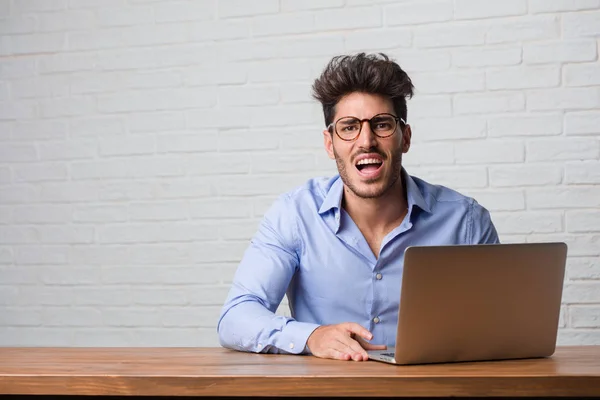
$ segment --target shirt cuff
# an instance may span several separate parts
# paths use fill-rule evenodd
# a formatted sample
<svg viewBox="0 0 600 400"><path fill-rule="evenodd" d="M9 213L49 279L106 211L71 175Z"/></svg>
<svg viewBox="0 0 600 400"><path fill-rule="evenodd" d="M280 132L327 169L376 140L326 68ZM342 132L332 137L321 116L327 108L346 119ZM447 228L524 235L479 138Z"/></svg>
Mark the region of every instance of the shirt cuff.
<svg viewBox="0 0 600 400"><path fill-rule="evenodd" d="M290 321L281 332L282 333L277 342L276 347L291 354L310 354L307 345L307 340L314 330L320 326L317 324L294 321Z"/></svg>

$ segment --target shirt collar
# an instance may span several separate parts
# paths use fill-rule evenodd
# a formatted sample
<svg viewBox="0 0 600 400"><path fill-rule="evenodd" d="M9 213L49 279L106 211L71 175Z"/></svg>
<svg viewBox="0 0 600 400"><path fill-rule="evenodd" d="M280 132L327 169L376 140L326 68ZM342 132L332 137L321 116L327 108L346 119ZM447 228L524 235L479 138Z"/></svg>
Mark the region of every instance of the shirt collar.
<svg viewBox="0 0 600 400"><path fill-rule="evenodd" d="M408 207L411 211L414 205L415 205L424 211L431 212L431 209L425 200L421 191L414 180L406 171L403 166L401 173L406 186ZM332 179L333 183L330 185L325 198L319 210L319 214L323 214L333 209L340 210L343 194L344 183L339 176L339 175Z"/></svg>

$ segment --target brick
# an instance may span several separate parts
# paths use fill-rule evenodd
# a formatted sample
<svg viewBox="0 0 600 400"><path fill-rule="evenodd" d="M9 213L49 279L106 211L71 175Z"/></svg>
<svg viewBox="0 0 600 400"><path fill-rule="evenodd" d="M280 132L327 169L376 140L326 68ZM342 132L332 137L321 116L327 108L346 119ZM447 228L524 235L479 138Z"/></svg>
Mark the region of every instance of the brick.
<svg viewBox="0 0 600 400"><path fill-rule="evenodd" d="M3 279L3 284L7 285L10 284L16 287L20 285L40 285L39 272L39 267L35 266L14 266L14 254L12 253L3 252L3 256L8 260L2 264L11 264L9 265L1 266L0 269ZM18 291L14 294L8 294L0 288L0 293L5 303L3 304L19 304L20 302L18 298ZM7 255L11 257L9 262Z"/></svg>
<svg viewBox="0 0 600 400"><path fill-rule="evenodd" d="M54 13L37 14L37 32L59 32L88 29L96 24L96 18L93 12L89 11L76 11L62 11Z"/></svg>
<svg viewBox="0 0 600 400"><path fill-rule="evenodd" d="M222 225L218 227L218 235L220 239L225 240L249 240L253 237L256 232L258 225L259 221L253 220L245 221L234 222L226 225Z"/></svg>
<svg viewBox="0 0 600 400"><path fill-rule="evenodd" d="M15 185L0 187L0 204L21 204L30 203L39 200L40 194L38 188L28 184L23 184L19 185L15 184Z"/></svg>
<svg viewBox="0 0 600 400"><path fill-rule="evenodd" d="M246 16L277 13L279 10L279 0L259 0L250 4L242 0L222 0L218 2L218 14L219 18Z"/></svg>
<svg viewBox="0 0 600 400"><path fill-rule="evenodd" d="M101 282L100 277L100 269L93 267L71 266L60 265L62 266L46 266L39 270L39 276L42 282L46 285L75 286L90 285L95 285Z"/></svg>
<svg viewBox="0 0 600 400"><path fill-rule="evenodd" d="M318 132L324 128L320 126L313 129L300 129L286 130L281 132L279 147L283 150L305 150L309 149L318 150L323 150L323 136L312 135L308 132Z"/></svg>
<svg viewBox="0 0 600 400"><path fill-rule="evenodd" d="M141 265L137 266L118 267L108 266L102 268L102 282L105 284L125 284L148 285L192 284L215 284L219 282L217 271L202 266L203 273L199 274L197 265L191 266L187 265L181 266L168 265L158 266Z"/></svg>
<svg viewBox="0 0 600 400"><path fill-rule="evenodd" d="M527 164L515 166L493 166L489 168L490 182L492 187L509 187L532 186L536 186L555 185L560 183L562 179L562 168L558 165L544 165Z"/></svg>
<svg viewBox="0 0 600 400"><path fill-rule="evenodd" d="M301 153L297 154L291 153L279 153L256 153L252 155L251 164L251 170L253 174L270 173L296 172L299 168L305 170L310 170L315 168L315 160L314 155Z"/></svg>
<svg viewBox="0 0 600 400"><path fill-rule="evenodd" d="M0 34L4 35L25 34L31 34L35 32L36 24L36 19L30 16L14 16L9 19L2 19L2 23L0 26Z"/></svg>
<svg viewBox="0 0 600 400"><path fill-rule="evenodd" d="M13 136L15 139L24 141L34 139L62 139L66 138L68 130L68 124L66 121L55 120L51 121L38 121L18 122L13 125Z"/></svg>
<svg viewBox="0 0 600 400"><path fill-rule="evenodd" d="M63 265L67 263L68 251L68 246L58 246L36 245L29 245L25 246L21 246L15 247L15 263L17 266L22 265ZM23 294L23 298L27 298L24 292Z"/></svg>
<svg viewBox="0 0 600 400"><path fill-rule="evenodd" d="M590 134L594 135L598 133L598 128L600 125L600 111L586 111L582 112L569 112L565 114L565 133L568 135L583 135Z"/></svg>
<svg viewBox="0 0 600 400"><path fill-rule="evenodd" d="M570 326L576 328L600 328L600 306L573 306L569 308Z"/></svg>
<svg viewBox="0 0 600 400"><path fill-rule="evenodd" d="M37 114L37 110L38 106L32 101L13 101L9 102L0 102L0 120L25 120L32 119L36 118Z"/></svg>
<svg viewBox="0 0 600 400"><path fill-rule="evenodd" d="M254 128L261 127L285 126L316 123L320 122L322 117L322 112L316 104L293 104L289 105L265 106L250 109L250 127Z"/></svg>
<svg viewBox="0 0 600 400"><path fill-rule="evenodd" d="M577 303L581 304L588 303L600 303L600 282L579 282L575 283L566 283L563 290L563 303L568 304L572 304Z"/></svg>
<svg viewBox="0 0 600 400"><path fill-rule="evenodd" d="M23 0L13 5L13 11L17 13L43 12L65 10L67 7L67 0Z"/></svg>
<svg viewBox="0 0 600 400"><path fill-rule="evenodd" d="M310 85L305 83L283 83L279 85L279 95L281 103L285 104L296 103L312 103L314 100L311 94L312 91Z"/></svg>
<svg viewBox="0 0 600 400"><path fill-rule="evenodd" d="M441 27L432 27L428 26L416 27L414 30L414 41L415 47L420 48L442 47L442 48L458 46L466 46L483 45L485 42L485 36L487 27L483 25L471 24L463 24L459 25L449 25Z"/></svg>
<svg viewBox="0 0 600 400"><path fill-rule="evenodd" d="M597 60L597 47L595 41L591 40L562 40L559 42L533 43L523 43L523 60L525 64L558 63L590 61ZM547 4L553 4L550 2L544 2Z"/></svg>
<svg viewBox="0 0 600 400"><path fill-rule="evenodd" d="M518 41L529 41L549 39L558 39L560 32L560 26L558 16L550 15L552 16L538 16L516 19L510 22L502 21L491 25L487 31L486 36L486 43L492 44L513 42Z"/></svg>
<svg viewBox="0 0 600 400"><path fill-rule="evenodd" d="M0 184L5 184L12 183L13 179L12 177L12 173L10 167L6 166L7 167L1 167L0 170Z"/></svg>
<svg viewBox="0 0 600 400"><path fill-rule="evenodd" d="M123 74L112 72L92 72L74 73L70 75L70 92L75 95L80 95L100 93L107 93L116 92L123 89L126 86Z"/></svg>
<svg viewBox="0 0 600 400"><path fill-rule="evenodd" d="M486 126L485 119L475 118L454 117L456 118L442 118L420 119L413 125L413 141L421 141L448 140L474 138L480 138L485 136Z"/></svg>
<svg viewBox="0 0 600 400"><path fill-rule="evenodd" d="M70 297L75 306L99 306L103 307L120 306L130 306L133 302L133 290L123 290L123 287L113 286L104 286L102 287L76 287L72 289L72 293Z"/></svg>
<svg viewBox="0 0 600 400"><path fill-rule="evenodd" d="M521 63L522 57L521 55L522 51L520 47L503 47L487 46L485 47L475 47L463 49L457 49L452 51L452 64L459 67L476 67L499 66L503 66L516 65Z"/></svg>
<svg viewBox="0 0 600 400"><path fill-rule="evenodd" d="M305 10L310 10L328 8L338 8L344 6L344 0L307 0L300 2L293 0L281 0L281 11L286 12L291 12Z"/></svg>
<svg viewBox="0 0 600 400"><path fill-rule="evenodd" d="M117 345L120 347L132 347L136 346L135 334L133 330L122 329L92 328L82 328L84 327L78 329L73 333L72 346L81 347L108 347Z"/></svg>
<svg viewBox="0 0 600 400"><path fill-rule="evenodd" d="M185 44L174 44L170 46L155 48L154 53L156 61L156 66L161 68L182 66L193 66L197 67L210 65L218 55L216 44L197 44L188 42Z"/></svg>
<svg viewBox="0 0 600 400"><path fill-rule="evenodd" d="M251 31L253 37L283 35L307 33L315 31L315 17L313 13L292 13L288 14L279 14L266 16L254 17L251 23Z"/></svg>
<svg viewBox="0 0 600 400"><path fill-rule="evenodd" d="M520 211L525 209L525 199L524 192L520 190L504 190L486 191L476 190L464 194L474 198L478 203L482 205L491 212L500 211ZM504 240L504 234L502 238Z"/></svg>
<svg viewBox="0 0 600 400"><path fill-rule="evenodd" d="M600 235L584 234L579 234L566 237L565 240L568 246L569 250L569 254L572 256L600 256Z"/></svg>
<svg viewBox="0 0 600 400"><path fill-rule="evenodd" d="M251 30L250 21L243 19L245 20L227 20L205 21L200 24L193 24L190 28L190 40L198 42L209 42L215 40L223 41L225 40L249 38Z"/></svg>
<svg viewBox="0 0 600 400"><path fill-rule="evenodd" d="M600 67L596 64L579 64L575 65L564 65L564 78L566 86L589 86L600 85Z"/></svg>
<svg viewBox="0 0 600 400"><path fill-rule="evenodd" d="M172 201L168 202L135 202L129 204L128 214L131 221L162 221L185 220L189 218L188 203L180 201Z"/></svg>
<svg viewBox="0 0 600 400"><path fill-rule="evenodd" d="M597 211L585 211L568 211L566 214L567 231L577 233L596 232L600 232L600 213Z"/></svg>
<svg viewBox="0 0 600 400"><path fill-rule="evenodd" d="M126 123L130 131L135 133L144 132L159 132L179 130L185 128L185 114L178 111L171 112L138 112L126 115Z"/></svg>
<svg viewBox="0 0 600 400"><path fill-rule="evenodd" d="M131 156L136 155L151 154L156 152L156 146L155 141L153 138L145 136L130 136L126 137L121 137L102 139L99 142L99 151L101 156Z"/></svg>
<svg viewBox="0 0 600 400"><path fill-rule="evenodd" d="M310 66L307 61L287 60L272 60L263 62L251 64L248 68L248 78L249 82L275 82L295 80L307 80L311 78L310 73Z"/></svg>
<svg viewBox="0 0 600 400"><path fill-rule="evenodd" d="M37 65L36 60L27 58L23 59L18 58L14 59L11 58L7 59L0 59L0 75L5 79L26 78L30 77L34 77L37 73Z"/></svg>
<svg viewBox="0 0 600 400"><path fill-rule="evenodd" d="M590 279L600 279L600 257L569 257L567 261L567 269L566 269L568 280Z"/></svg>
<svg viewBox="0 0 600 400"><path fill-rule="evenodd" d="M523 212L512 212L508 213L496 212L494 215L494 224L500 233L517 234L546 233L562 232L562 212L537 212L525 211Z"/></svg>
<svg viewBox="0 0 600 400"><path fill-rule="evenodd" d="M199 305L204 306L221 306L225 301L230 288L228 284L227 286L218 286L210 287L202 286L192 287L190 291L190 304L195 306Z"/></svg>
<svg viewBox="0 0 600 400"><path fill-rule="evenodd" d="M565 208L569 209L578 208L589 208L600 207L600 188L596 187L555 187L557 188L539 189L531 189L527 191L527 200L528 206L532 209L542 209Z"/></svg>
<svg viewBox="0 0 600 400"><path fill-rule="evenodd" d="M215 328L198 328L198 327L182 329L168 328L162 327L159 329L140 328L133 331L135 343L139 345L152 347L163 346L201 347L216 347L220 346L218 337Z"/></svg>
<svg viewBox="0 0 600 400"><path fill-rule="evenodd" d="M450 52L446 49L424 49L416 50L409 48L403 48L399 47L394 49L386 50L386 53L400 65L402 69L406 71L412 79L413 73L436 72L444 71L449 69L451 64L451 59ZM369 49L364 50L369 52ZM321 64L326 64L326 61Z"/></svg>
<svg viewBox="0 0 600 400"><path fill-rule="evenodd" d="M135 7L130 7L126 8L122 6L118 8L103 8L98 10L96 14L97 26L102 27L126 26L137 25L150 24L155 21L153 8L141 6ZM161 17L163 14L157 14L157 17Z"/></svg>
<svg viewBox="0 0 600 400"><path fill-rule="evenodd" d="M249 154L220 153L208 154L195 158L189 160L186 169L190 175L209 175L232 174L249 174L252 162Z"/></svg>
<svg viewBox="0 0 600 400"><path fill-rule="evenodd" d="M215 235L213 228L204 224L199 224L183 222L171 222L155 223L150 223L121 224L113 225L107 225L97 228L98 243L118 244L137 243L155 243L174 242L199 241L214 239Z"/></svg>
<svg viewBox="0 0 600 400"><path fill-rule="evenodd" d="M272 174L268 175L231 176L218 182L218 193L223 196L239 197L269 195L278 195L292 189L306 181L306 177L288 174L284 175L277 175ZM223 261L230 261L228 260L220 260Z"/></svg>
<svg viewBox="0 0 600 400"><path fill-rule="evenodd" d="M537 13L543 13L547 12L551 13L555 12L576 11L590 9L597 9L600 5L600 0L557 0L549 2L544 0L529 0L529 11L534 14Z"/></svg>
<svg viewBox="0 0 600 400"><path fill-rule="evenodd" d="M551 110L564 109L566 110L595 108L600 106L600 91L596 88L561 88L559 89L542 89L529 91L527 94L527 108L531 110Z"/></svg>
<svg viewBox="0 0 600 400"><path fill-rule="evenodd" d="M154 5L154 10L156 22L170 22L193 21L200 21L213 19L216 17L217 3L213 0L197 0L189 1L173 1L168 3L158 4Z"/></svg>
<svg viewBox="0 0 600 400"><path fill-rule="evenodd" d="M1 162L6 163L12 163L29 162L36 161L38 158L36 149L34 145L22 144L3 144L0 148L0 158Z"/></svg>
<svg viewBox="0 0 600 400"><path fill-rule="evenodd" d="M160 314L151 308L135 307L137 308L128 308L124 309L120 308L112 308L108 309L104 308L102 314L104 324L109 327L129 327L133 328L146 327L161 327Z"/></svg>
<svg viewBox="0 0 600 400"><path fill-rule="evenodd" d="M127 204L112 204L110 205L81 205L74 207L72 217L74 222L85 223L99 223L122 222L129 220L129 210Z"/></svg>
<svg viewBox="0 0 600 400"><path fill-rule="evenodd" d="M96 9L100 10L104 8L114 8L123 6L123 0L69 0L69 9ZM132 0L131 3L140 2L139 0Z"/></svg>
<svg viewBox="0 0 600 400"><path fill-rule="evenodd" d="M47 244L88 244L94 242L94 228L87 226L73 226L61 225L57 226L51 225L44 225L37 228L38 229L41 242Z"/></svg>
<svg viewBox="0 0 600 400"><path fill-rule="evenodd" d="M222 198L214 199L210 198L208 199L204 199L191 201L189 206L191 218L194 219L214 219L221 220L245 218L252 216L252 205L247 199L229 198Z"/></svg>
<svg viewBox="0 0 600 400"><path fill-rule="evenodd" d="M334 31L346 29L355 29L376 27L380 27L383 23L382 10L378 7L354 7L332 10L319 10L315 11L315 28L319 31Z"/></svg>
<svg viewBox="0 0 600 400"><path fill-rule="evenodd" d="M116 178L142 178L157 177L180 176L184 175L185 167L185 161L178 157L164 156L151 156L132 159L122 158L100 161L88 161L76 162L72 164L71 178L74 180L87 179Z"/></svg>
<svg viewBox="0 0 600 400"><path fill-rule="evenodd" d="M39 70L42 74L66 72L80 72L93 70L97 66L98 58L96 52L82 52L80 53L71 53L47 54L39 60L38 65Z"/></svg>
<svg viewBox="0 0 600 400"><path fill-rule="evenodd" d="M503 113L521 111L525 109L525 98L522 93L508 92L492 92L483 94L459 94L455 96L453 104L455 114L476 114L499 113Z"/></svg>
<svg viewBox="0 0 600 400"><path fill-rule="evenodd" d="M0 102L4 102L9 100L9 94L8 83L2 82L0 82Z"/></svg>
<svg viewBox="0 0 600 400"><path fill-rule="evenodd" d="M13 328L8 327L0 329L0 337L3 342L12 346L31 347L39 346L58 347L67 347L72 345L72 341L73 333L71 328L52 328L30 327L23 327Z"/></svg>
<svg viewBox="0 0 600 400"><path fill-rule="evenodd" d="M132 181L122 182L114 182L103 184L99 199L109 201L140 200L157 199L167 199L194 198L211 196L216 194L216 189L213 184L205 178L174 178L166 180L159 180L148 182L136 182Z"/></svg>
<svg viewBox="0 0 600 400"><path fill-rule="evenodd" d="M13 264L14 262L14 255L11 249L7 247L2 247L4 248L0 248L0 264ZM6 271L2 269L2 274L4 278L6 275ZM8 283L8 278L3 282Z"/></svg>
<svg viewBox="0 0 600 400"><path fill-rule="evenodd" d="M559 139L537 140L528 142L526 147L527 157L527 161L546 161L569 160L576 160L597 159L600 155L600 142L594 139L576 138L569 138L567 139Z"/></svg>
<svg viewBox="0 0 600 400"><path fill-rule="evenodd" d="M125 50L121 49L113 49L97 51L97 55L92 59L99 69L103 71L128 70L134 69L155 67L159 65L159 61L160 53L158 49L138 48L129 48ZM88 54L87 53L78 53L73 54Z"/></svg>
<svg viewBox="0 0 600 400"><path fill-rule="evenodd" d="M539 114L518 115L505 115L497 117L492 117L488 119L488 132L489 136L494 137L523 136L547 136L560 135L562 132L562 124L563 118L562 114Z"/></svg>
<svg viewBox="0 0 600 400"><path fill-rule="evenodd" d="M431 94L452 93L462 93L483 90L485 85L485 78L483 72L446 72L442 73L414 73L411 78L416 89L417 93Z"/></svg>
<svg viewBox="0 0 600 400"><path fill-rule="evenodd" d="M218 100L220 105L229 106L242 106L246 105L251 106L267 105L272 104L276 104L280 101L279 89L275 86L221 86L218 90Z"/></svg>
<svg viewBox="0 0 600 400"><path fill-rule="evenodd" d="M181 326L185 327L196 326L208 327L214 324L212 321L217 321L220 315L221 307L209 306L202 307L192 307L178 308L171 310L164 310L162 320L165 327L177 327ZM196 320L194 320L194 316L196 316ZM211 321L208 324L207 321Z"/></svg>
<svg viewBox="0 0 600 400"><path fill-rule="evenodd" d="M29 165L19 165L13 167L14 182L32 182L55 181L67 181L69 173L67 163L55 163L44 163Z"/></svg>
<svg viewBox="0 0 600 400"><path fill-rule="evenodd" d="M475 141L468 141L459 143L455 146L456 164L463 164L508 163L515 162L523 162L525 159L525 150L524 143L519 141L497 140L479 140Z"/></svg>
<svg viewBox="0 0 600 400"><path fill-rule="evenodd" d="M562 346L568 346L597 345L600 341L600 331L592 329L566 329L558 331L557 345Z"/></svg>
<svg viewBox="0 0 600 400"><path fill-rule="evenodd" d="M99 272L101 266L106 265L119 265L125 261L123 260L130 260L130 246L124 246L101 244L103 245L93 244L89 245L84 244L76 246L70 246L68 249L68 256L69 264L74 268L79 268L83 265L92 267Z"/></svg>
<svg viewBox="0 0 600 400"><path fill-rule="evenodd" d="M488 89L496 90L499 89L517 89L528 88L555 87L560 85L560 67L526 67L506 68L495 70L490 70L486 71L486 85Z"/></svg>
<svg viewBox="0 0 600 400"><path fill-rule="evenodd" d="M410 173L435 184L439 184L457 189L471 189L487 187L488 183L486 170L485 168L465 167L427 167L423 168L414 168Z"/></svg>
<svg viewBox="0 0 600 400"><path fill-rule="evenodd" d="M128 246L130 251L128 255L130 262L139 265L155 265L166 266L192 264L193 258L191 254L192 249L198 244L194 243L155 244L132 244Z"/></svg>
<svg viewBox="0 0 600 400"><path fill-rule="evenodd" d="M165 306L182 306L187 305L189 301L185 292L179 288L165 288L160 286L155 288L136 288L131 290L133 304L137 305L156 306L161 306L161 308Z"/></svg>
<svg viewBox="0 0 600 400"><path fill-rule="evenodd" d="M213 88L206 88L202 90L198 90L186 88L176 88L178 89L151 90L140 92L122 92L117 94L103 95L98 98L98 110L102 112L114 113L116 112L149 111L178 110L188 108L205 108L215 106L217 101L216 90Z"/></svg>
<svg viewBox="0 0 600 400"><path fill-rule="evenodd" d="M495 17L522 15L527 14L527 4L525 0L511 0L500 2L493 0L456 0L454 6L454 19L477 19Z"/></svg>
<svg viewBox="0 0 600 400"><path fill-rule="evenodd" d="M100 310L88 307L74 308L64 308L52 307L54 308L44 310L44 314L43 321L45 326L87 327L98 326L102 326L102 314Z"/></svg>
<svg viewBox="0 0 600 400"><path fill-rule="evenodd" d="M13 222L17 224L65 224L71 222L72 207L69 205L55 205L46 204L42 205L21 205L13 208Z"/></svg>
<svg viewBox="0 0 600 400"><path fill-rule="evenodd" d="M412 125L412 118L425 118L450 117L452 114L452 104L450 95L417 95L407 102L407 122Z"/></svg>
<svg viewBox="0 0 600 400"><path fill-rule="evenodd" d="M424 142L413 145L408 153L404 155L402 161L404 166L416 166L439 165L447 165L454 164L455 160L455 150L453 146L449 146L444 143L428 143Z"/></svg>
<svg viewBox="0 0 600 400"><path fill-rule="evenodd" d="M158 153L201 153L217 151L218 149L218 130L204 130L206 131L185 132L174 132L158 135L156 139L157 140L156 149Z"/></svg>
<svg viewBox="0 0 600 400"><path fill-rule="evenodd" d="M66 35L63 33L46 33L42 34L32 34L9 36L5 37L8 44L8 50L7 54L20 55L39 53L46 53L59 52L66 49Z"/></svg>
<svg viewBox="0 0 600 400"><path fill-rule="evenodd" d="M384 6L385 22L386 26L403 25L414 25L426 23L449 21L453 19L453 5L451 1L445 0L435 0L415 3L408 3L400 5Z"/></svg>
<svg viewBox="0 0 600 400"><path fill-rule="evenodd" d="M99 196L99 189L98 184L83 182L61 182L59 183L45 183L41 184L41 197L47 202L55 203L56 202L64 203L79 202L87 202L97 200Z"/></svg>
<svg viewBox="0 0 600 400"><path fill-rule="evenodd" d="M591 160L589 161L577 162L565 163L565 183L570 184L600 184L600 161Z"/></svg>
<svg viewBox="0 0 600 400"><path fill-rule="evenodd" d="M11 13L10 6L10 2L8 1L2 1L4 2L0 2L0 17L4 18L9 17Z"/></svg>
<svg viewBox="0 0 600 400"><path fill-rule="evenodd" d="M92 117L87 117L70 120L70 128L71 136L75 137L98 136L105 137L111 135L122 135L126 132L124 120L121 116L90 116ZM88 140L87 143L91 143Z"/></svg>
<svg viewBox="0 0 600 400"><path fill-rule="evenodd" d="M35 227L29 226L12 226L0 226L0 236L2 244L32 244L40 242L40 236L39 229Z"/></svg>
<svg viewBox="0 0 600 400"><path fill-rule="evenodd" d="M96 109L96 102L94 98L90 97L67 97L63 98L59 98L43 100L40 103L40 113L43 118L65 117L74 116L87 116L95 113Z"/></svg>
<svg viewBox="0 0 600 400"><path fill-rule="evenodd" d="M50 142L38 144L38 149L41 161L69 160L84 159L92 158L98 153L97 148L97 144L95 140L76 140Z"/></svg>
<svg viewBox="0 0 600 400"><path fill-rule="evenodd" d="M0 325L7 327L9 326L14 327L34 327L43 325L42 316L42 311L38 309L30 309L23 307L3 307L3 311L0 317Z"/></svg>
<svg viewBox="0 0 600 400"><path fill-rule="evenodd" d="M579 38L589 36L596 36L600 35L600 11L592 11L594 12L576 13L567 13L562 16L562 22L563 36L566 38Z"/></svg>

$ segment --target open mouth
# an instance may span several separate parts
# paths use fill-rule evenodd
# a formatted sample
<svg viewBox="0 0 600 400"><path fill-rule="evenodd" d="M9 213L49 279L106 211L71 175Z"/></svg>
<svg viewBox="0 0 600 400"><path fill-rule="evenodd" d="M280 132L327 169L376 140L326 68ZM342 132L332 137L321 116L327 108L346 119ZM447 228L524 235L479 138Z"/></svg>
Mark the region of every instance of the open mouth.
<svg viewBox="0 0 600 400"><path fill-rule="evenodd" d="M358 161L355 165L360 175L366 177L370 178L374 178L378 176L380 172L383 165L383 161L379 158L373 157L363 158Z"/></svg>

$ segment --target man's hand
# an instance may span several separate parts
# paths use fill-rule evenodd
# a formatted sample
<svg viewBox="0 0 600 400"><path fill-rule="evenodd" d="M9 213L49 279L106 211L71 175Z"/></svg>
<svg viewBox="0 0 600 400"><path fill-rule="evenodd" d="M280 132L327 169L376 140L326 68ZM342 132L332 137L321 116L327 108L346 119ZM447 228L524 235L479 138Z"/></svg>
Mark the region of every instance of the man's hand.
<svg viewBox="0 0 600 400"><path fill-rule="evenodd" d="M373 345L365 341L372 339L372 334L359 324L349 322L340 324L320 326L308 338L307 345L312 354L321 358L328 358L342 360L367 361L368 357L366 350L384 350L388 347L384 345Z"/></svg>

